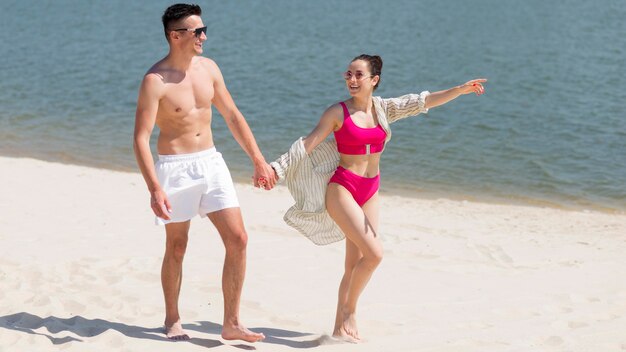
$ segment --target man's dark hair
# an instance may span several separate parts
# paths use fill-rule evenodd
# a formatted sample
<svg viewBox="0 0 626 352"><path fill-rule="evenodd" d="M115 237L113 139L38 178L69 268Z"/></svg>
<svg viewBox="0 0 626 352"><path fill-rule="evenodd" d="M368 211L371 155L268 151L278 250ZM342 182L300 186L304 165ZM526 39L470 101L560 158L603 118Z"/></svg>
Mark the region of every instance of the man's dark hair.
<svg viewBox="0 0 626 352"><path fill-rule="evenodd" d="M176 22L193 15L201 16L202 11L199 5L193 4L175 4L168 7L163 14L162 19L166 39L170 40L168 34L172 29L174 29L169 26L174 22Z"/></svg>

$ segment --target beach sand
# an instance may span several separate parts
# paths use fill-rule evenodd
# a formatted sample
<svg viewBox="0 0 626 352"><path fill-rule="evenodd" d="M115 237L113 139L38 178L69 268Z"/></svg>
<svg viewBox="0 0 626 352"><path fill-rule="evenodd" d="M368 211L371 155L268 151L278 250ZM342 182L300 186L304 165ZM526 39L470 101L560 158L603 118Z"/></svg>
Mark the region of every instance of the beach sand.
<svg viewBox="0 0 626 352"><path fill-rule="evenodd" d="M164 228L155 226L144 181L139 173L127 173L25 159L0 156L0 351L207 351L286 351L298 349L333 351L626 351L626 215L513 205L503 205L441 199L424 200L397 196L382 196L380 230L386 256L359 301L359 330L365 341L357 345L337 343L327 336L332 332L338 285L342 274L344 243L317 247L281 221L284 212L293 202L285 186L266 192L240 183L237 188L249 237L247 273L240 314L245 325L268 336L264 342L253 344L223 340L220 336L223 309L221 274L224 251L218 235L208 220L195 218L192 222L180 302L183 324L193 337L187 342L167 342L162 333L164 307L159 275L164 243Z"/></svg>

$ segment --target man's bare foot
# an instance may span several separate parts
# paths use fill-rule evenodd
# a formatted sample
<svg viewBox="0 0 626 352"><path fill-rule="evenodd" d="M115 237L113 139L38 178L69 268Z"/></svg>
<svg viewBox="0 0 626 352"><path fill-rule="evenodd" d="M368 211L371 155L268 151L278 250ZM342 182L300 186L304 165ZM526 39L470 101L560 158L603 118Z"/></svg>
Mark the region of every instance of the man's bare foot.
<svg viewBox="0 0 626 352"><path fill-rule="evenodd" d="M240 325L227 327L226 325L223 326L221 337L227 340L241 340L252 343L261 341L265 338L264 334L260 333L255 333Z"/></svg>
<svg viewBox="0 0 626 352"><path fill-rule="evenodd" d="M344 311L343 316L344 319L342 325L336 328L333 333L333 337L340 339L345 342L356 343L360 342L360 338L358 332L356 321L355 313L345 313Z"/></svg>
<svg viewBox="0 0 626 352"><path fill-rule="evenodd" d="M190 337L185 330L183 330L180 320L169 326L165 325L165 333L167 338L171 340L178 341L188 340L191 338Z"/></svg>

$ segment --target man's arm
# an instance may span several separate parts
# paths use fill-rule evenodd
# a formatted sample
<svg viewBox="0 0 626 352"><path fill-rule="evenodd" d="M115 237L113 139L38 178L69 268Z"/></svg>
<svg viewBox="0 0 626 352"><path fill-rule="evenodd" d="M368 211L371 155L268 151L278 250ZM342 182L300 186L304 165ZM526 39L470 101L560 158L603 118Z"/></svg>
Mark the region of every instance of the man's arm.
<svg viewBox="0 0 626 352"><path fill-rule="evenodd" d="M160 77L154 74L147 74L142 82L138 96L135 123L133 147L138 165L151 195L151 207L156 216L169 220L168 214L171 210L170 204L158 181L154 167L154 163L150 148L150 137L155 124L160 96L160 88L162 84Z"/></svg>
<svg viewBox="0 0 626 352"><path fill-rule="evenodd" d="M268 190L274 187L276 180L273 170L265 160L258 146L251 130L244 117L235 104L226 86L220 70L216 63L207 59L207 64L214 81L214 96L213 103L217 109L224 118L227 125L236 140L252 161L254 168L254 186L259 187L259 179L265 179L263 186Z"/></svg>

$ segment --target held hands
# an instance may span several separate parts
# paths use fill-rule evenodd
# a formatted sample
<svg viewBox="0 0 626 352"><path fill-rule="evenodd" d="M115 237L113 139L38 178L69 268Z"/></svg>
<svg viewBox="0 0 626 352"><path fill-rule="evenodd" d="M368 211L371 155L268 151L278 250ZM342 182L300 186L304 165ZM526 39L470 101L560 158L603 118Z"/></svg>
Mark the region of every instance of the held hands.
<svg viewBox="0 0 626 352"><path fill-rule="evenodd" d="M158 191L151 192L151 199L150 204L153 211L156 216L165 220L170 220L169 213L171 213L171 206L169 201L165 193L161 190L156 190Z"/></svg>
<svg viewBox="0 0 626 352"><path fill-rule="evenodd" d="M263 189L267 190L271 190L275 186L277 178L274 170L269 164L265 163L259 166L255 166L255 171L253 179L254 186Z"/></svg>
<svg viewBox="0 0 626 352"><path fill-rule="evenodd" d="M484 79L480 78L482 79L477 79L471 80L462 85L458 87L460 90L461 94L467 94L474 93L478 96L484 94L485 90L483 84L483 83L487 82L487 79Z"/></svg>

